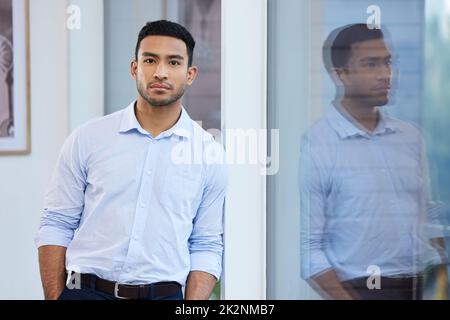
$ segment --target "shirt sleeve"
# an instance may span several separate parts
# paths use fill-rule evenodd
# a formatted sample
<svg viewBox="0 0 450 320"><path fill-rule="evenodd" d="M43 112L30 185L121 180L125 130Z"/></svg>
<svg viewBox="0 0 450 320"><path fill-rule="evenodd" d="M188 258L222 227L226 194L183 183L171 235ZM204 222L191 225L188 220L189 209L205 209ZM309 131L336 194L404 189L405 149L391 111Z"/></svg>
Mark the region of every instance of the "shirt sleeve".
<svg viewBox="0 0 450 320"><path fill-rule="evenodd" d="M220 154L221 163L213 163L206 166L205 184L203 192L202 199L193 222L193 230L189 239L190 260L191 264L190 271L201 271L206 272L212 275L219 280L222 270L223 240L223 214L224 200L228 183L227 170L225 164L225 155L222 147L214 142L214 147Z"/></svg>
<svg viewBox="0 0 450 320"><path fill-rule="evenodd" d="M444 230L444 218L446 207L444 203L440 201L433 200L431 193L431 182L429 174L429 166L427 158L427 154L425 142L421 135L419 139L420 143L420 161L421 171L422 191L424 201L426 208L426 214L425 233L429 239L440 238L446 236Z"/></svg>
<svg viewBox="0 0 450 320"><path fill-rule="evenodd" d="M78 228L80 219L84 206L84 193L86 186L86 172L83 162L83 156L81 142L81 130L77 129L68 137L64 143L58 158L56 167L47 190L38 232L35 238L35 243L37 247L48 245L55 245L68 247L74 235L74 231Z"/></svg>
<svg viewBox="0 0 450 320"><path fill-rule="evenodd" d="M327 190L324 175L324 170L319 161L320 157L316 156L312 149L310 140L304 136L301 142L299 175L300 197L300 255L301 277L304 279L309 279L327 270L332 268L324 250L326 243L328 240L324 228L326 220L325 211L325 207Z"/></svg>

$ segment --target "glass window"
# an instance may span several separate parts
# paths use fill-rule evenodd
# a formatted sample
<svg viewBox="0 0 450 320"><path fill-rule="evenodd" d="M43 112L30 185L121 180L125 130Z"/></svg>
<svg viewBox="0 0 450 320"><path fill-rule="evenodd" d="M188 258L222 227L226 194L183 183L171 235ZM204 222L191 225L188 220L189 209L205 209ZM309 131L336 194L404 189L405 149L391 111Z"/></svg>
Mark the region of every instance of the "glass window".
<svg viewBox="0 0 450 320"><path fill-rule="evenodd" d="M269 43L268 121L270 129L280 129L280 169L278 174L268 177L268 297L294 299L328 298L387 299L447 299L447 246L448 185L445 166L449 160L445 129L448 122L445 81L447 57L448 27L448 1L391 0L370 1L358 0L282 1L269 0Z"/></svg>

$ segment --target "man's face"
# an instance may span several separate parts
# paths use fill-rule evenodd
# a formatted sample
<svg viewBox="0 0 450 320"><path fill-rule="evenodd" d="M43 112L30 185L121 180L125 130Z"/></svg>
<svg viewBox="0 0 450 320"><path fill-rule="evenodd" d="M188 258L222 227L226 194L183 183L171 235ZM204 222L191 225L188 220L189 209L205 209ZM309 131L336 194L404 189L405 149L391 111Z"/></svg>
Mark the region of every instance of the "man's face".
<svg viewBox="0 0 450 320"><path fill-rule="evenodd" d="M138 92L145 101L151 106L158 107L169 106L181 99L187 86L192 84L197 74L197 67L188 67L188 54L186 44L181 40L173 37L163 36L148 36L141 41L137 61L133 60L131 64L131 71L132 77L136 80Z"/></svg>
<svg viewBox="0 0 450 320"><path fill-rule="evenodd" d="M345 88L345 93L347 97L363 100L368 106L382 106L388 104L393 73L392 70L392 56L383 39L376 39L374 40L369 40L353 44L350 57L349 58L347 68L343 68L338 72Z"/></svg>

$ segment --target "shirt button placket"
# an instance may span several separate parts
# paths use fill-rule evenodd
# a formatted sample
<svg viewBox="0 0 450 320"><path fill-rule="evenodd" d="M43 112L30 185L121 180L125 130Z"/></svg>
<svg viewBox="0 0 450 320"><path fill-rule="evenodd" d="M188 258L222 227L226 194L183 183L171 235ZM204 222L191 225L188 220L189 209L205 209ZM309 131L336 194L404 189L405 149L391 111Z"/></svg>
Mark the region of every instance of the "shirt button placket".
<svg viewBox="0 0 450 320"><path fill-rule="evenodd" d="M146 173L148 174L144 174L142 178L142 184L139 193L138 203L139 203L138 207L135 213L135 217L130 239L127 257L125 261L124 268L125 273L129 273L133 270L129 265L133 263L134 259L139 251L139 241L141 232L141 228L145 225L146 214L145 213L145 208L147 207L148 191L149 180L150 174L147 173L151 170L147 170ZM150 157L152 153L152 144L150 144L148 150L146 158L144 163L145 167L148 167Z"/></svg>

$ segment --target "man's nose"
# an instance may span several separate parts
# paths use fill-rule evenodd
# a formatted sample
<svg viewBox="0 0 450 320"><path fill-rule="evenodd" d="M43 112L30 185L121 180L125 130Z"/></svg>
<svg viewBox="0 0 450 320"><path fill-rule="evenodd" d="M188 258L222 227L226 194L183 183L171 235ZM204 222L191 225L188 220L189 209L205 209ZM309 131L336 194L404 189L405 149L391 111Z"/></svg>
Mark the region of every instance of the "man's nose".
<svg viewBox="0 0 450 320"><path fill-rule="evenodd" d="M388 65L383 65L381 69L380 67L379 74L379 78L385 80L391 80L393 75L393 71L392 66Z"/></svg>
<svg viewBox="0 0 450 320"><path fill-rule="evenodd" d="M155 72L153 76L158 79L161 80L166 79L168 78L166 66L165 68L164 64L161 63L157 65Z"/></svg>

